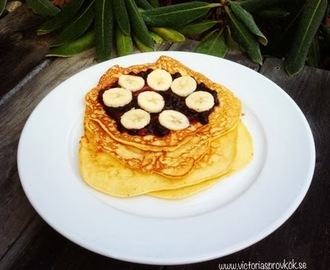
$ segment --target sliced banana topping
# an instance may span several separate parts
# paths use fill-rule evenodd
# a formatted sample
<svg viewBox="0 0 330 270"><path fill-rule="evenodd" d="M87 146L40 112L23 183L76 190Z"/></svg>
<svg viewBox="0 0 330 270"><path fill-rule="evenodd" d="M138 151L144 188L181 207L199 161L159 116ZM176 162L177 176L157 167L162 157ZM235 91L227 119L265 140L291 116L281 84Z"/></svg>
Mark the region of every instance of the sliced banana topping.
<svg viewBox="0 0 330 270"><path fill-rule="evenodd" d="M149 113L141 109L136 109L134 108L124 113L121 117L120 121L123 126L128 129L139 129L143 128L150 123L151 118Z"/></svg>
<svg viewBox="0 0 330 270"><path fill-rule="evenodd" d="M123 88L115 87L117 88L111 88L105 91L102 96L104 104L109 107L113 107L115 108L124 106L131 102L132 98L133 98L132 93L130 90Z"/></svg>
<svg viewBox="0 0 330 270"><path fill-rule="evenodd" d="M149 74L147 78L147 84L153 89L159 91L165 91L169 89L171 85L172 81L172 77L170 73L165 70L161 69L156 69L149 73Z"/></svg>
<svg viewBox="0 0 330 270"><path fill-rule="evenodd" d="M198 89L198 83L195 78L189 75L183 75L173 80L171 73L164 69L159 68L150 72L147 77L136 75L120 75L118 79L118 86L109 89L103 92L102 97L104 105L114 108L118 108L118 114L121 115L120 122L124 128L145 131L145 133L139 131L139 135L146 134L155 134L155 130L161 125L165 128L166 132L169 130L176 131L184 129L190 126L190 119L194 124L195 120L205 125L208 121L198 115L198 120L195 115L197 113L207 111L213 108L217 102L217 98L211 92L206 89ZM160 92L171 89L172 92ZM154 117L158 117L158 121L154 121ZM122 114L124 108L126 112ZM147 125L149 129L144 129ZM129 105L130 109L126 110ZM194 111L187 110L188 108ZM184 99L185 105L183 104Z"/></svg>
<svg viewBox="0 0 330 270"><path fill-rule="evenodd" d="M138 105L143 109L151 113L156 113L160 112L163 108L165 104L165 102L163 96L156 92L152 91L145 91L141 93L140 93L137 98Z"/></svg>
<svg viewBox="0 0 330 270"><path fill-rule="evenodd" d="M118 84L123 88L124 88L128 89L133 92L142 89L145 84L145 82L143 78L139 76L131 75L122 75L119 77Z"/></svg>
<svg viewBox="0 0 330 270"><path fill-rule="evenodd" d="M197 83L195 79L188 75L184 76L182 76L175 79L173 81L171 84L171 88L174 93L180 96L185 97L187 96L196 90L197 86Z"/></svg>
<svg viewBox="0 0 330 270"><path fill-rule="evenodd" d="M196 91L192 93L184 100L187 106L187 107L198 112L201 112L209 110L215 105L213 96L209 92L203 91Z"/></svg>
<svg viewBox="0 0 330 270"><path fill-rule="evenodd" d="M163 110L159 115L159 123L163 126L171 130L180 130L184 129L188 127L190 123L189 124L189 119L182 113L178 111L172 110Z"/></svg>

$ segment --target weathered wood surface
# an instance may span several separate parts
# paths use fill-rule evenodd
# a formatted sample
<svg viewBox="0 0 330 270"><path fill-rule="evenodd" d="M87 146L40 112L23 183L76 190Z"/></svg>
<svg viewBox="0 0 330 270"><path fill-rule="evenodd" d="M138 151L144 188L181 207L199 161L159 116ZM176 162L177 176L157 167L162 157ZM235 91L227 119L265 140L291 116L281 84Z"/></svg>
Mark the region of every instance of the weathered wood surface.
<svg viewBox="0 0 330 270"><path fill-rule="evenodd" d="M0 97L1 97L12 88L17 87L17 83L23 79L34 70L42 60L48 49L51 39L50 37L37 37L36 32L37 29L43 21L41 17L34 15L24 4L13 12L0 19L0 79L1 83L0 92Z"/></svg>
<svg viewBox="0 0 330 270"><path fill-rule="evenodd" d="M75 73L96 63L93 49L69 59L46 59L41 55L45 53L45 43L40 52L39 48L25 52L25 59L18 70L12 73L13 63L17 63L11 48L7 48L6 53L12 57L2 57L3 51L0 52L1 56L0 77L3 90L0 101L0 269L140 269L166 269L170 270L197 269L218 269L220 263L263 262L281 262L285 261L305 262L308 269L328 269L330 262L330 169L328 159L330 155L330 72L307 67L297 76L289 77L284 73L281 60L268 58L260 68L240 54L229 55L231 59L258 71L282 87L297 103L305 114L313 132L317 153L317 158L314 178L311 187L299 208L284 225L263 240L248 248L225 257L197 264L176 266L153 266L130 263L104 257L84 249L71 242L59 234L43 221L30 204L22 189L17 171L16 154L20 134L27 119L38 103L53 89L60 83ZM192 51L196 45L192 40L182 44L165 44L162 49L186 51ZM18 33L22 28L4 30L0 27L0 46L4 47L12 37L9 33ZM23 38L19 44L13 44L15 53L21 55L24 48L36 43L35 37L29 41Z"/></svg>

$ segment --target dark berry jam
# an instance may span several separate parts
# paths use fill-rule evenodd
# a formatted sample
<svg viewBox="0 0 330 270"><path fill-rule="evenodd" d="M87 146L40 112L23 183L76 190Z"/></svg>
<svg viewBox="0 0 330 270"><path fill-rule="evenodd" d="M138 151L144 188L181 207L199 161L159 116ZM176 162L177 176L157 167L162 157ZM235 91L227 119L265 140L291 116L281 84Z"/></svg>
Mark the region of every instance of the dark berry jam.
<svg viewBox="0 0 330 270"><path fill-rule="evenodd" d="M158 118L159 113L150 113L151 117L150 123L145 127L141 129L128 129L123 126L120 121L122 115L133 108L139 108L137 101L137 96L144 91L153 90L146 84L141 90L133 92L133 98L131 102L125 106L114 108L106 106L103 101L102 95L106 90L99 91L98 100L108 116L116 122L117 128L120 132L126 132L131 135L145 136L146 135L154 135L159 137L163 137L170 133L170 130L160 124ZM163 96L165 103L163 110L175 110L182 113L188 117L190 124L193 124L198 122L204 125L209 124L209 116L214 108L203 112L197 112L187 107L185 103L185 98L177 95L170 89L166 91L158 91L156 92ZM199 83L196 88L200 91L205 91L211 93L214 98L214 106L218 106L220 104L216 91L208 88L204 83ZM129 75L133 75L143 77L146 82L148 74L153 70L149 69L138 73L129 73ZM172 75L173 80L181 76L183 76L178 72ZM108 88L118 87L118 83L115 83Z"/></svg>

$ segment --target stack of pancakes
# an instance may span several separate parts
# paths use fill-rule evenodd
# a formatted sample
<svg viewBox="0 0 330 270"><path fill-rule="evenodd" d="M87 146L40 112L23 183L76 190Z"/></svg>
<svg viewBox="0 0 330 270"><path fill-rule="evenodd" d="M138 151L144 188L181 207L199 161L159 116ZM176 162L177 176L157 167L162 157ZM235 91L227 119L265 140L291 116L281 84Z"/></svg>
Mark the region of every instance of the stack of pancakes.
<svg viewBox="0 0 330 270"><path fill-rule="evenodd" d="M97 86L87 93L85 98L86 106L84 118L84 134L80 142L80 171L85 182L95 189L114 196L129 197L144 194L166 198L179 198L188 196L195 193L216 182L222 177L240 169L249 163L252 158L253 151L251 136L241 120L241 103L229 90L222 86L213 82L203 75L188 68L175 59L162 55L156 62L127 67L113 66L101 77ZM214 107L210 115L208 124L194 123L181 130L173 130L163 138L152 134L144 135L134 135L118 130L116 121L107 115L99 99L99 93L117 83L120 76L124 74L138 74L143 71L156 69L163 69L172 74L178 73L191 76L199 83L205 84L208 88L216 91L220 104Z"/></svg>

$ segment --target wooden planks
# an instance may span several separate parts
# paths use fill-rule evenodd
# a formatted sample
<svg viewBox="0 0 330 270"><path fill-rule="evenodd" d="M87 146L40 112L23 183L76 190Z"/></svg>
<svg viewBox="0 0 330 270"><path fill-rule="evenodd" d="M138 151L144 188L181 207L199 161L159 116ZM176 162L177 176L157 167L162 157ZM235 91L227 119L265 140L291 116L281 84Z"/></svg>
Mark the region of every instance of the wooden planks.
<svg viewBox="0 0 330 270"><path fill-rule="evenodd" d="M43 61L51 40L51 36L43 37L37 37L36 31L43 21L43 18L34 14L25 4L24 4L12 12L0 19L0 79L1 83L0 92L0 98L16 86L17 82L21 80Z"/></svg>
<svg viewBox="0 0 330 270"><path fill-rule="evenodd" d="M276 233L269 238L279 239L279 245L286 249L286 253L292 253L297 260L306 261L308 265L308 269L328 269L330 257L329 235L330 227L330 212L326 209L330 209L330 168L329 164L330 148L330 141L329 137L330 131L330 72L306 66L302 72L295 76L291 77L287 76L283 70L282 63L276 59L268 59L260 72L280 86L294 99L305 115L311 127L314 138L316 150L316 164L313 181L309 190L301 205L289 220L278 230L284 234L276 237Z"/></svg>
<svg viewBox="0 0 330 270"><path fill-rule="evenodd" d="M258 71L279 85L296 101L305 114L313 130L317 152L317 161L314 180L310 190L302 204L290 219L275 232L255 245L234 254L207 262L197 264L180 266L151 266L129 263L107 258L84 249L64 238L45 223L36 213L26 198L21 186L17 172L16 155L19 137L27 118L44 96L60 83L75 73L96 63L93 49L69 59L50 59L38 61L29 76L22 76L23 80L12 88L0 101L0 231L0 269L88 269L92 267L96 269L166 269L170 270L181 269L218 269L218 263L271 261L280 262L284 259L294 259L298 261L304 261L309 265L308 269L325 269L329 264L329 257L326 253L330 248L329 237L329 229L330 218L329 213L330 192L329 180L330 173L327 159L330 154L329 136L330 130L330 91L330 76L329 72L306 67L303 72L294 77L287 76L283 70L281 61L277 59L266 59L264 65L260 67L252 63L242 54L234 52L227 57ZM185 43L172 45L166 44L160 49L169 50L192 51L197 43L189 40Z"/></svg>
<svg viewBox="0 0 330 270"><path fill-rule="evenodd" d="M57 85L73 74L95 63L93 56L95 51L90 50L79 56L68 59L44 60L42 67L32 76L22 81L18 88L14 88L3 97L0 102L0 113L1 117L0 130L0 155L1 159L0 166L0 188L1 192L0 201L1 208L0 209L0 252L1 264L10 264L10 258L14 258L12 250L21 250L29 246L29 241L23 239L29 239L38 233L39 226L33 224L43 223L28 201L21 187L17 171L16 155L17 151L19 138L22 130L27 119L33 110L42 99L46 95Z"/></svg>

